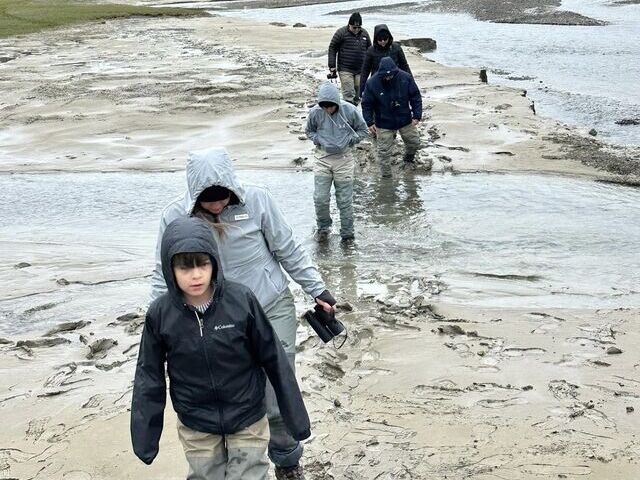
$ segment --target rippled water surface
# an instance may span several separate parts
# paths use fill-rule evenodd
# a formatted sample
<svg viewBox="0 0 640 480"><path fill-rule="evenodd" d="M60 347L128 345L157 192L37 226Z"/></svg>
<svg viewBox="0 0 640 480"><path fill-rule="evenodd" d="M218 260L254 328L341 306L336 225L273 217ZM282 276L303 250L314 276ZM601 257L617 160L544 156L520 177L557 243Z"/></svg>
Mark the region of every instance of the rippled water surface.
<svg viewBox="0 0 640 480"><path fill-rule="evenodd" d="M363 279L384 279L398 274L437 278L447 285L440 298L466 304L525 307L620 307L640 305L640 257L637 252L640 241L640 190L574 179L537 176L484 174L401 178L386 183L377 178L358 180L356 191L357 240L354 248L343 249L336 234L327 245L319 246L311 238L314 222L311 173L243 171L240 177L268 185L302 241L328 275L328 284L351 282L355 292ZM0 177L0 251L13 263L30 257L35 244L67 260L89 254L109 259L109 252L122 251L146 268L151 266L159 216L163 206L183 189L185 173L12 175Z"/></svg>
<svg viewBox="0 0 640 480"><path fill-rule="evenodd" d="M391 11L383 14L367 13L363 15L365 27L372 34L374 24L386 23L397 37L431 37L438 41L438 50L428 56L443 64L491 68L490 81L508 84L528 91L529 96L535 100L537 113L561 119L566 122L590 128L595 127L601 137L615 143L640 145L640 126L616 126L615 121L625 118L637 118L640 114L640 95L637 88L640 70L640 5L614 5L608 0L564 0L561 8L610 23L605 26L571 26L504 24L477 21L470 16L462 14L411 13L403 14ZM346 23L346 16L333 16L326 13L380 4L371 0L280 9L244 10L232 14L272 21L301 22L310 25L338 25Z"/></svg>

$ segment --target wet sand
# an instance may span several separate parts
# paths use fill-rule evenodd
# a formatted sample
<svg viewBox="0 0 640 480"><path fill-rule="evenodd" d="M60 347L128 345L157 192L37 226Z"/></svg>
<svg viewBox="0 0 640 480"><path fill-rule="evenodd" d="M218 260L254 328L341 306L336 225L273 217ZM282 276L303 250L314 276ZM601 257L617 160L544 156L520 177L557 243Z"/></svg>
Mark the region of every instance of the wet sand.
<svg viewBox="0 0 640 480"><path fill-rule="evenodd" d="M312 417L314 437L306 445L305 462L310 479L509 478L629 479L639 477L640 361L634 347L638 344L637 309L598 310L502 309L464 307L442 303L434 279L405 275L357 277L353 265L324 262L319 257L320 268L343 305L342 317L351 330L347 345L338 351L320 344L307 327L300 327L298 376ZM218 17L191 19L139 19L91 25L1 41L2 55L13 59L0 65L0 173L182 170L188 150L221 143L227 146L240 167L306 169L312 160L309 142L302 139L305 114L325 73L325 46L335 28L276 27ZM63 245L34 245L49 265L20 265L10 239L1 239L5 257L1 277L21 279L19 289L3 288L0 310L3 319L28 325L30 319L56 308L74 289L91 284L92 297L72 303L81 323L66 323L56 332L34 329L0 339L0 418L3 424L0 470L6 478L85 480L92 479L184 478L185 466L174 426L176 417L168 407L160 456L150 468L137 461L130 450L127 412L147 285L146 270L132 271L122 259L137 252L104 253L105 263L73 265ZM421 127L426 144L419 156L423 165L433 162L434 174L470 172L535 172L605 179L637 181L638 151L610 149L559 123L533 115L530 100L514 89L480 83L476 69L442 67L413 53L408 57L424 96L426 118ZM363 174L373 174L369 144L359 150ZM309 301L296 289L297 308L301 314Z"/></svg>

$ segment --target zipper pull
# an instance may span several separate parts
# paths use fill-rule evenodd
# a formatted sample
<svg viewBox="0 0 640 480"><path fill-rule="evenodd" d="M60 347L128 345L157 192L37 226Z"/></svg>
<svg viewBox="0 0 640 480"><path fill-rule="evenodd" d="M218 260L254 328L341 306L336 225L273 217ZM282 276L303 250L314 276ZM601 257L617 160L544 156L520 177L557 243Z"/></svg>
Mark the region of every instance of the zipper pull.
<svg viewBox="0 0 640 480"><path fill-rule="evenodd" d="M200 331L200 336L203 337L203 322L199 315L198 315L197 311L194 311L195 315L197 319Z"/></svg>

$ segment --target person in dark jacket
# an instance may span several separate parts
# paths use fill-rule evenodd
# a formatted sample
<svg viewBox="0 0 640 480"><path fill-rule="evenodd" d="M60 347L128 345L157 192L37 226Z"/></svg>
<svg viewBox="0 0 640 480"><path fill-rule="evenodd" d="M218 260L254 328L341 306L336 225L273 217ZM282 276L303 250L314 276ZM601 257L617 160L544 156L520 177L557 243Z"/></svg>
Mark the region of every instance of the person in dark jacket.
<svg viewBox="0 0 640 480"><path fill-rule="evenodd" d="M362 67L360 79L360 93L362 97L367 80L372 72L375 74L378 70L381 59L385 57L390 57L398 67L400 69L412 75L411 71L400 43L394 43L394 40L386 24L380 24L375 26L372 46L367 49Z"/></svg>
<svg viewBox="0 0 640 480"><path fill-rule="evenodd" d="M290 433L297 441L310 437L310 423L296 379L285 352L258 301L249 288L237 283L225 280L212 232L204 220L185 216L172 221L164 231L161 248L163 272L168 291L152 302L147 312L141 340L135 377L131 410L131 433L134 453L146 464L151 464L158 453L166 399L165 363L168 373L172 405L178 416L178 434L183 445L190 469L187 479L267 480L269 464L266 454L269 440L269 431L265 402L265 382L268 377L275 391L281 414Z"/></svg>
<svg viewBox="0 0 640 480"><path fill-rule="evenodd" d="M333 36L328 49L328 68L335 77L336 71L339 76L343 98L347 102L357 105L360 100L360 75L365 53L371 45L371 40L367 31L362 28L362 18L358 12L354 12L349 18L348 25L338 29Z"/></svg>
<svg viewBox="0 0 640 480"><path fill-rule="evenodd" d="M420 146L420 141L417 125L422 117L422 101L420 92L412 76L398 68L391 58L385 56L380 62L378 72L367 81L362 102L363 116L372 134L376 136L376 143L377 155L383 176L391 176L390 166L392 153L396 132L400 133L405 145L404 164L410 167L415 165L415 155Z"/></svg>

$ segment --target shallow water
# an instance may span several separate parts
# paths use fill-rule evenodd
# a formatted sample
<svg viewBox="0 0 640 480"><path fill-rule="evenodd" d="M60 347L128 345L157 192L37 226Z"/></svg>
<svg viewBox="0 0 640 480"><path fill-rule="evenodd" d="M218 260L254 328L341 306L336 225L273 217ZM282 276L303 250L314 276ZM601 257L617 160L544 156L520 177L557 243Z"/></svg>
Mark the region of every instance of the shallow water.
<svg viewBox="0 0 640 480"><path fill-rule="evenodd" d="M477 21L468 15L458 14L412 13L408 15L394 12L364 15L365 27L372 33L374 24L386 23L397 37L432 37L439 43L437 51L427 56L443 64L476 67L488 67L491 71L488 80L528 90L528 96L535 101L538 114L554 117L571 124L596 129L601 137L614 143L640 145L640 126L616 126L615 121L624 118L637 118L640 111L640 96L637 90L637 80L640 76L640 5L611 6L609 0L564 0L562 8L611 23L605 26L571 26L504 24ZM339 25L346 22L346 16L325 15L330 12L380 4L371 0L280 9L262 9L238 11L232 14L269 21L300 22L310 25ZM526 79L513 80L509 78L530 77Z"/></svg>
<svg viewBox="0 0 640 480"><path fill-rule="evenodd" d="M342 247L336 233L326 245L316 245L311 236L314 224L312 173L241 171L243 180L268 185L300 238L317 261L330 287L345 296L382 292L382 285L417 277L442 281L445 287L439 298L456 303L490 306L537 307L639 307L640 261L636 248L640 241L640 190L582 180L541 176L478 174L468 175L406 176L387 183L376 177L359 179L356 188L357 241L353 248ZM15 275L14 264L26 260L35 287L20 285L29 295L13 296L10 288L0 303L0 334L32 329L35 322L53 323L108 314L110 309L120 311L144 305L154 249L161 208L184 188L184 173L132 173L19 175L0 176L0 250L5 261L0 274L8 286ZM36 279L48 281L73 271L101 278L130 277L129 272L142 272L132 284L73 285L62 291L39 290ZM63 305L30 317L20 313L49 301ZM68 298L73 298L74 307L63 307Z"/></svg>

